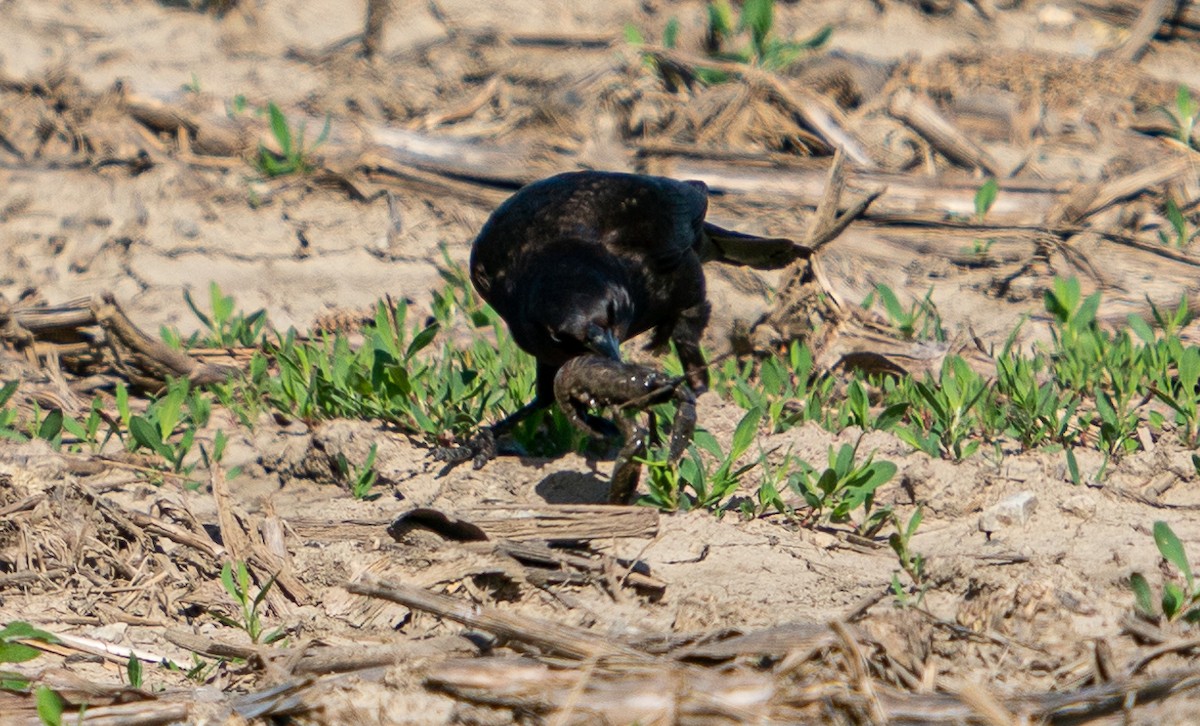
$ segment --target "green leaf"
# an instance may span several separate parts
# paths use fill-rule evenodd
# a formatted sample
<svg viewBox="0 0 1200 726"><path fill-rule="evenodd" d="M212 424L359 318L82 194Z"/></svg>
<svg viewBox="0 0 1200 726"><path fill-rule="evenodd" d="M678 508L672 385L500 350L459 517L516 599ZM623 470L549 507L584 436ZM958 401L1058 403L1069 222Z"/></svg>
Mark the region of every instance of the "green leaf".
<svg viewBox="0 0 1200 726"><path fill-rule="evenodd" d="M4 384L4 386L0 388L0 406L5 405L18 388L19 384L18 380L13 380Z"/></svg>
<svg viewBox="0 0 1200 726"><path fill-rule="evenodd" d="M644 37L640 30L636 26L631 23L626 23L624 27L624 37L627 43L634 45L645 45Z"/></svg>
<svg viewBox="0 0 1200 726"><path fill-rule="evenodd" d="M1094 323L1101 297L1100 291L1086 297L1080 306L1074 317L1073 322L1077 330L1083 330Z"/></svg>
<svg viewBox="0 0 1200 726"><path fill-rule="evenodd" d="M41 655L41 651L31 646L16 642L0 642L0 663L18 663L31 660Z"/></svg>
<svg viewBox="0 0 1200 726"><path fill-rule="evenodd" d="M1161 599L1163 612L1168 620L1173 620L1181 613L1184 603L1184 595L1181 589L1176 583L1169 582L1164 584L1163 592Z"/></svg>
<svg viewBox="0 0 1200 726"><path fill-rule="evenodd" d="M740 27L751 31L755 51L761 61L766 47L765 41L773 26L773 16L774 0L745 0L741 12Z"/></svg>
<svg viewBox="0 0 1200 726"><path fill-rule="evenodd" d="M63 426L63 412L59 409L54 409L47 413L46 417L42 421L38 430L37 437L47 441L52 441L61 433Z"/></svg>
<svg viewBox="0 0 1200 726"><path fill-rule="evenodd" d="M680 27L679 21L675 18L671 18L667 23L664 29L662 41L664 47L669 48L675 48L677 43Z"/></svg>
<svg viewBox="0 0 1200 726"><path fill-rule="evenodd" d="M234 581L232 567L230 562L226 561L222 566L220 574L220 579L227 593L236 600L241 600L242 596L237 587Z"/></svg>
<svg viewBox="0 0 1200 726"><path fill-rule="evenodd" d="M90 434L83 424L71 417L64 417L62 421L62 426L68 433L82 441L90 441L95 435Z"/></svg>
<svg viewBox="0 0 1200 726"><path fill-rule="evenodd" d="M280 148L281 155L286 158L291 156L293 143L292 134L286 118L280 108L273 102L268 102L268 111L272 132Z"/></svg>
<svg viewBox="0 0 1200 726"><path fill-rule="evenodd" d="M740 457L749 447L753 440L763 413L762 408L755 408L745 414L736 427L727 459L733 461Z"/></svg>
<svg viewBox="0 0 1200 726"><path fill-rule="evenodd" d="M1127 318L1127 322L1131 330L1147 345L1154 345L1157 340L1152 329L1148 323L1140 315L1130 314Z"/></svg>
<svg viewBox="0 0 1200 726"><path fill-rule="evenodd" d="M715 0L708 3L707 9L708 15L708 32L718 38L725 38L733 33L733 12L728 0Z"/></svg>
<svg viewBox="0 0 1200 726"><path fill-rule="evenodd" d="M974 197L974 206L977 219L982 221L996 200L998 193L998 184L995 178L989 178L977 191Z"/></svg>
<svg viewBox="0 0 1200 726"><path fill-rule="evenodd" d="M872 464L869 470L871 475L863 485L863 488L872 492L884 483L892 479L897 471L897 467L894 463L886 461L879 461Z"/></svg>
<svg viewBox="0 0 1200 726"><path fill-rule="evenodd" d="M894 426L902 420L909 408L910 404L906 403L897 403L889 406L882 411L876 419L874 423L874 428L878 430L887 431L891 430Z"/></svg>
<svg viewBox="0 0 1200 726"><path fill-rule="evenodd" d="M828 43L832 36L834 31L834 25L825 25L813 35L799 43L799 46L804 49L819 49Z"/></svg>
<svg viewBox="0 0 1200 726"><path fill-rule="evenodd" d="M1153 526L1153 534L1155 542L1164 559L1171 563L1184 575L1189 593L1194 591L1194 584L1192 571L1184 550L1182 543L1167 523L1160 521L1156 521Z"/></svg>
<svg viewBox="0 0 1200 726"><path fill-rule="evenodd" d="M65 703L59 694L46 686L39 686L35 692L35 699L38 716L46 726L61 726Z"/></svg>
<svg viewBox="0 0 1200 726"><path fill-rule="evenodd" d="M1137 610L1144 615L1151 618L1155 617L1155 613L1152 592L1149 583L1143 575L1139 573L1133 573L1130 578L1130 586L1133 591Z"/></svg>
<svg viewBox="0 0 1200 726"><path fill-rule="evenodd" d="M49 643L57 643L58 639L55 635L46 631L36 628L24 621L12 621L0 630L0 641L6 641L16 639L34 639L43 641Z"/></svg>
<svg viewBox="0 0 1200 726"><path fill-rule="evenodd" d="M136 443L158 453L164 445L158 429L153 423L143 416L138 415L131 418L129 422L129 429Z"/></svg>
<svg viewBox="0 0 1200 726"><path fill-rule="evenodd" d="M1077 486L1081 483L1081 477L1077 461L1074 453L1071 448L1064 449L1068 470L1072 483Z"/></svg>
<svg viewBox="0 0 1200 726"><path fill-rule="evenodd" d="M134 655L130 655L126 665L126 672L129 684L134 688L141 688L143 674L141 661Z"/></svg>
<svg viewBox="0 0 1200 726"><path fill-rule="evenodd" d="M406 360L410 359L418 352L429 345L434 339L440 329L440 325L435 322L422 330L414 337L407 349L405 355Z"/></svg>

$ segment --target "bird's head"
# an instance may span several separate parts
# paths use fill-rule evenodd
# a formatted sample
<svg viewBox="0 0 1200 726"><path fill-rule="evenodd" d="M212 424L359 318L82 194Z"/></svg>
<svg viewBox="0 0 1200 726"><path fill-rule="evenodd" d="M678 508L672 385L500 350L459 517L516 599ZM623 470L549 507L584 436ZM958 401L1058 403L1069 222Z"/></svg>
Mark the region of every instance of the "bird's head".
<svg viewBox="0 0 1200 726"><path fill-rule="evenodd" d="M628 332L632 321L632 306L628 292L623 286L607 282L599 288L558 286L550 300L543 300L543 305L537 313L552 341L557 344L570 346L582 352L587 351L620 361L620 344Z"/></svg>

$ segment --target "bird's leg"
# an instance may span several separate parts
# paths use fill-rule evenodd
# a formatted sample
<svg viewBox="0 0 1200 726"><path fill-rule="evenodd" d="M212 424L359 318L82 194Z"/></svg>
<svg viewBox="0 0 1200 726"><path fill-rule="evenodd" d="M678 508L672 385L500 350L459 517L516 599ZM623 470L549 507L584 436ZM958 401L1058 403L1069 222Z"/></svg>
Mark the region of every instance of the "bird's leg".
<svg viewBox="0 0 1200 726"><path fill-rule="evenodd" d="M671 334L671 338L674 342L689 385L693 392L697 394L702 393L708 389L709 378L708 369L700 347L701 336L709 321L711 307L708 302L704 301L681 312Z"/></svg>
<svg viewBox="0 0 1200 726"><path fill-rule="evenodd" d="M461 447L437 447L434 451L434 459L454 464L458 464L469 459L473 460L473 468L479 469L497 455L497 438L508 432L529 416L549 406L554 400L554 382L559 367L539 364L537 371L536 393L534 399L500 421L479 431Z"/></svg>

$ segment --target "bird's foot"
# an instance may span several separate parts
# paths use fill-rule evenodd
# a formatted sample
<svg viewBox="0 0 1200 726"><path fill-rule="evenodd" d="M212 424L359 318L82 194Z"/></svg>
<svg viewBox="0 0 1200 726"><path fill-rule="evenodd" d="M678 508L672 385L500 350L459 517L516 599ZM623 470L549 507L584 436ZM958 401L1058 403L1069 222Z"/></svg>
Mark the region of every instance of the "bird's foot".
<svg viewBox="0 0 1200 726"><path fill-rule="evenodd" d="M491 427L481 430L460 446L439 446L434 449L433 456L435 460L446 462L452 466L472 459L474 469L480 469L489 461L497 456L497 447L495 435Z"/></svg>

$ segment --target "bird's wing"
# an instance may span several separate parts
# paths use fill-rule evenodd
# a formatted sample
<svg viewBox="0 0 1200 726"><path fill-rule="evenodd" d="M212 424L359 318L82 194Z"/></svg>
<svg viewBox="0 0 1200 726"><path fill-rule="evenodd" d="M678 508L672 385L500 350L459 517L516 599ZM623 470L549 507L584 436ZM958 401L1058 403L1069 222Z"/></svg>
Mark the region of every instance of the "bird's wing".
<svg viewBox="0 0 1200 726"><path fill-rule="evenodd" d="M606 248L617 254L633 255L645 260L656 270L671 270L679 267L684 257L694 251L698 252L707 206L707 189L702 182L682 182L661 177L621 175L606 181L595 199L595 218L599 239Z"/></svg>

